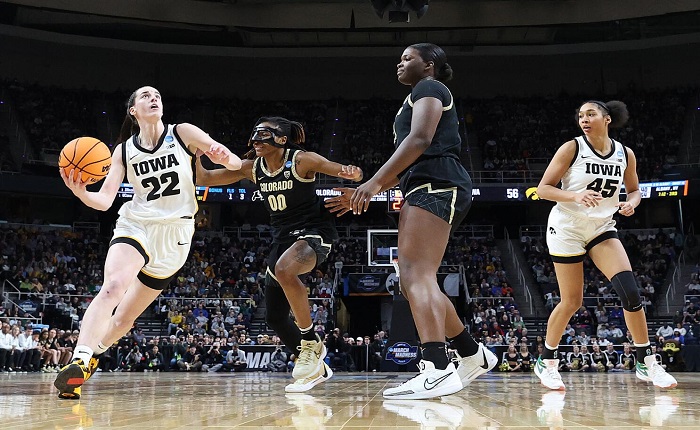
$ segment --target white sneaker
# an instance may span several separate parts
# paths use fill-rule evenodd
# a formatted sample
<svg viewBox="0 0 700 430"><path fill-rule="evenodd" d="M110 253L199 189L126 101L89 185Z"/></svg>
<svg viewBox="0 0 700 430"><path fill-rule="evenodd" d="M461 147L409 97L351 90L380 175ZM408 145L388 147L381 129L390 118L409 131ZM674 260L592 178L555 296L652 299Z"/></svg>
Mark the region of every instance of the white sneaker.
<svg viewBox="0 0 700 430"><path fill-rule="evenodd" d="M560 375L558 370L559 360L557 359L543 359L539 357L536 362L534 368L534 372L540 379L542 385L552 390L565 390L565 386Z"/></svg>
<svg viewBox="0 0 700 430"><path fill-rule="evenodd" d="M296 380L304 379L317 374L322 368L322 364L327 352L325 346L317 335L317 340L313 341L301 340L301 346L297 348L300 351L292 373L293 378Z"/></svg>
<svg viewBox="0 0 700 430"><path fill-rule="evenodd" d="M384 398L401 399L408 399L415 400L428 399L440 396L452 394L459 391L463 388L459 375L452 362L450 362L445 370L436 369L432 362L425 360L421 360L418 365L420 373L409 380L396 387L387 389L383 393Z"/></svg>
<svg viewBox="0 0 700 430"><path fill-rule="evenodd" d="M315 374L310 377L298 379L293 383L289 384L285 387L285 391L289 393L301 393L309 390L320 383L332 378L333 373L332 369L321 360L322 365L320 370Z"/></svg>
<svg viewBox="0 0 700 430"><path fill-rule="evenodd" d="M384 400L383 405L384 409L415 422L421 425L421 428L436 428L453 430L459 428L463 421L463 413L462 409L451 405L435 401L421 400Z"/></svg>
<svg viewBox="0 0 700 430"><path fill-rule="evenodd" d="M461 380L463 387L468 385L479 376L493 369L498 364L498 359L495 354L488 349L481 343L479 343L479 348L476 354L466 357L462 357L454 350L455 359L453 361L457 367L457 371Z"/></svg>
<svg viewBox="0 0 700 430"><path fill-rule="evenodd" d="M661 427L668 418L678 410L679 406L679 399L671 396L657 396L655 399L655 404L651 406L643 406L639 408L640 419L644 423L648 423L654 427Z"/></svg>
<svg viewBox="0 0 700 430"><path fill-rule="evenodd" d="M661 388L673 388L677 386L677 382L674 377L667 373L665 369L655 361L654 361L650 367L643 363L637 362L636 367L636 375L641 381L652 382L654 386Z"/></svg>
<svg viewBox="0 0 700 430"><path fill-rule="evenodd" d="M541 425L551 428L563 428L563 422L562 411L565 405L564 397L566 393L561 391L550 391L542 395L542 405L537 410L538 419Z"/></svg>

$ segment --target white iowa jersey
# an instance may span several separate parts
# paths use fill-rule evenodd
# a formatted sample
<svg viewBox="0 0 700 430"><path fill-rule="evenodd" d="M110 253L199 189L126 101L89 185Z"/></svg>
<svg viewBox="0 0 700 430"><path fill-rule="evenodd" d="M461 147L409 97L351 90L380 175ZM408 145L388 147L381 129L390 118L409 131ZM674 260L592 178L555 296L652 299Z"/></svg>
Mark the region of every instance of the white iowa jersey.
<svg viewBox="0 0 700 430"><path fill-rule="evenodd" d="M557 206L564 211L596 219L603 219L612 217L618 209L616 206L619 202L619 195L627 165L627 152L621 143L611 139L613 146L607 155L599 155L583 135L575 138L577 148L572 164L561 180L562 184L562 190L581 192L587 189L591 189L600 192L603 198L597 207L589 207L573 202L558 202Z"/></svg>
<svg viewBox="0 0 700 430"><path fill-rule="evenodd" d="M133 187L133 199L121 207L119 214L124 217L151 220L163 220L194 216L198 209L194 186L193 155L179 138L174 125L167 125L154 150L148 150L141 147L137 135L131 137L123 144L122 155L126 171L127 180Z"/></svg>

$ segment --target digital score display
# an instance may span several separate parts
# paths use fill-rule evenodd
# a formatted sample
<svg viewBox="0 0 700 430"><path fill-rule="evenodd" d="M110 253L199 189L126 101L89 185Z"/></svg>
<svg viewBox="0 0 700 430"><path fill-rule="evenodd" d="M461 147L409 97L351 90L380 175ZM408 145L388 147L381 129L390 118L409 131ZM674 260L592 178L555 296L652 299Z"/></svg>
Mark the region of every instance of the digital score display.
<svg viewBox="0 0 700 430"><path fill-rule="evenodd" d="M681 181L669 181L645 183L639 183L641 198L676 198L688 196L689 190L689 180L683 180ZM624 187L622 192L624 192Z"/></svg>
<svg viewBox="0 0 700 430"><path fill-rule="evenodd" d="M474 187L472 190L472 200L476 202L482 201L495 202L522 201L536 199L536 187L518 186L490 186L488 187ZM388 212L399 212L404 199L402 192L398 189L390 189L388 192Z"/></svg>
<svg viewBox="0 0 700 430"><path fill-rule="evenodd" d="M215 187L195 186L196 199L201 202L249 202L262 201L263 197L261 193L257 188L237 187ZM133 195L133 186L128 183L122 183L116 197L123 199L131 199ZM316 189L316 194L324 199L341 195L340 191L337 191L330 187L320 187ZM380 193L372 198L371 202L386 202L387 198L387 193Z"/></svg>
<svg viewBox="0 0 700 430"><path fill-rule="evenodd" d="M388 200L388 211L391 213L395 213L400 211L402 205L404 200L402 191L397 188L387 190L388 197L387 202Z"/></svg>
<svg viewBox="0 0 700 430"><path fill-rule="evenodd" d="M473 202L499 202L539 200L536 191L536 186L518 185L484 185L473 187L472 194ZM196 186L196 197L199 202L249 202L262 201L263 197L257 187L236 187L232 186L220 187L212 187ZM690 195L691 181L685 180L678 181L667 181L639 183L641 198L648 199L680 198ZM386 202L389 212L398 212L403 204L403 195L397 187L381 193L372 197L372 202ZM340 195L340 192L328 186L316 188L316 194L324 199ZM133 192L133 187L127 183L122 183L116 197L124 199L131 199ZM621 200L625 197L624 186L621 191Z"/></svg>

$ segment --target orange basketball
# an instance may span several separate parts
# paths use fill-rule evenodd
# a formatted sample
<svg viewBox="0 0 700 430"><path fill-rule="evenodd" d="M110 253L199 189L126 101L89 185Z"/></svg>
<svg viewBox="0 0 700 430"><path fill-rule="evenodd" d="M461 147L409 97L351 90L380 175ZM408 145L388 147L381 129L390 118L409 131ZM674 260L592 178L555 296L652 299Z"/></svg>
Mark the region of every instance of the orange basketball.
<svg viewBox="0 0 700 430"><path fill-rule="evenodd" d="M59 157L59 168L63 168L66 175L69 175L71 170L75 170L74 174L76 179L80 176L81 182L95 183L104 178L108 173L111 166L111 153L108 147L100 140L92 137L79 137L66 144L62 150Z"/></svg>

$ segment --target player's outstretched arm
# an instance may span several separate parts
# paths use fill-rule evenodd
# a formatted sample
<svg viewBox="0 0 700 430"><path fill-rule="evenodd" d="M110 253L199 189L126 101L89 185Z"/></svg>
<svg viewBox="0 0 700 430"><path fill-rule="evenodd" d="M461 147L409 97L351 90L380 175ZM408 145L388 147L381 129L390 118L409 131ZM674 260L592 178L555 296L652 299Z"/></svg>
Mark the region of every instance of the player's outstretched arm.
<svg viewBox="0 0 700 430"><path fill-rule="evenodd" d="M222 165L229 170L240 170L243 161L222 144L214 140L206 133L198 127L188 123L177 124L177 133L192 152L196 152L197 149L205 153L214 162Z"/></svg>
<svg viewBox="0 0 700 430"><path fill-rule="evenodd" d="M357 182L361 181L363 177L363 173L360 167L352 165L345 165L329 160L322 156L314 152L299 152L296 158L297 165L296 170L298 174L305 178L312 178L316 172L323 173L327 175Z"/></svg>
<svg viewBox="0 0 700 430"><path fill-rule="evenodd" d="M253 160L243 160L241 168L238 170L221 169L211 170L204 168L201 162L201 157L198 156L196 162L196 185L207 186L226 185L234 183L244 179L254 180L252 174L253 164Z"/></svg>

